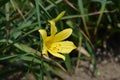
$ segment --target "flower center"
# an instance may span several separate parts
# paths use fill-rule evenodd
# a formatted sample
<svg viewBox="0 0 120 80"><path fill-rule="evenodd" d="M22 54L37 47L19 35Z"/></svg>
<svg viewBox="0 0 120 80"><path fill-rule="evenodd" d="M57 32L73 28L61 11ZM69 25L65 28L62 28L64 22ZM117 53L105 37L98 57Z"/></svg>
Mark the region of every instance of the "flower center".
<svg viewBox="0 0 120 80"><path fill-rule="evenodd" d="M49 49L51 46L53 42L54 37L50 36L46 38L45 42L45 46Z"/></svg>

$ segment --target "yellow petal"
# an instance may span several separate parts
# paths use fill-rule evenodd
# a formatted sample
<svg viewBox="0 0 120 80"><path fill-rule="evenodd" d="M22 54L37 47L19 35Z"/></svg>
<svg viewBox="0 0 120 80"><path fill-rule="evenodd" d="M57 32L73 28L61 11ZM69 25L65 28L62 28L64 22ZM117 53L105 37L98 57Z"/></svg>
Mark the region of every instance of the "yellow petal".
<svg viewBox="0 0 120 80"><path fill-rule="evenodd" d="M55 43L56 41L60 41L65 39L69 37L72 33L72 29L68 28L69 29L64 29L64 30L60 32L55 35L54 39Z"/></svg>
<svg viewBox="0 0 120 80"><path fill-rule="evenodd" d="M62 11L56 18L52 20L52 21L56 22L62 18L65 13L65 11Z"/></svg>
<svg viewBox="0 0 120 80"><path fill-rule="evenodd" d="M74 42L68 41L63 41L61 42L56 42L51 45L50 50L57 52L64 53L62 54L67 54L71 52L72 50L76 48L76 46L72 43Z"/></svg>
<svg viewBox="0 0 120 80"><path fill-rule="evenodd" d="M55 25L55 22L51 21L49 21L50 25L50 27L51 35L55 35L57 31L57 29Z"/></svg>
<svg viewBox="0 0 120 80"><path fill-rule="evenodd" d="M50 23L50 27L51 35L55 35L57 31L57 28L55 24L58 20L60 20L65 13L65 11L64 11L60 13L55 19L48 21Z"/></svg>
<svg viewBox="0 0 120 80"><path fill-rule="evenodd" d="M44 41L47 36L47 34L45 30L44 29L40 29L39 32L41 35L43 39Z"/></svg>
<svg viewBox="0 0 120 80"><path fill-rule="evenodd" d="M48 53L46 47L45 49L45 45L44 47L43 45L42 54L48 56Z"/></svg>
<svg viewBox="0 0 120 80"><path fill-rule="evenodd" d="M65 56L52 50L48 49L48 50L50 53L51 54L55 57L63 59L65 62Z"/></svg>

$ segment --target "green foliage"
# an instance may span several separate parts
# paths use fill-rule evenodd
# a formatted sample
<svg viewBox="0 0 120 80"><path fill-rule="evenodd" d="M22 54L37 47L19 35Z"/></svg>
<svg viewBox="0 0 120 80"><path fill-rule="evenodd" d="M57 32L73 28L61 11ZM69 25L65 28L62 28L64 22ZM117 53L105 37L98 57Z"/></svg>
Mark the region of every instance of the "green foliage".
<svg viewBox="0 0 120 80"><path fill-rule="evenodd" d="M70 0L0 0L0 80L6 79L10 76L12 76L20 72L24 74L23 76L26 77L27 74L32 74L35 78L36 80L38 79L43 80L44 76L48 76L46 77L50 80L52 80L52 76L53 74L59 78L64 80L66 75L70 77L69 74L74 71L73 69L74 65L75 67L79 65L79 60L86 59L84 60L89 60L93 63L94 67L94 72L96 69L96 62L95 57L93 52L96 47L102 46L104 47L103 43L108 40L111 35L117 32L120 32L120 19L119 21L120 7L119 0L74 0L76 1ZM49 27L48 20L55 18L60 12L64 11L65 9L66 13L64 17L57 23L57 27L58 31L62 31L61 30L69 27L73 29L73 31L72 36L68 39L74 42L78 48L72 52L71 53L70 55L66 55L67 59L65 63L61 60L56 58L51 57L49 58L41 54L42 45L42 40L40 36L39 35L38 30L43 28L49 31ZM72 65L71 62L76 62L77 64ZM63 76L62 77L61 73L65 75ZM79 48L81 49L83 50L79 50ZM65 66L62 65L65 64Z"/></svg>

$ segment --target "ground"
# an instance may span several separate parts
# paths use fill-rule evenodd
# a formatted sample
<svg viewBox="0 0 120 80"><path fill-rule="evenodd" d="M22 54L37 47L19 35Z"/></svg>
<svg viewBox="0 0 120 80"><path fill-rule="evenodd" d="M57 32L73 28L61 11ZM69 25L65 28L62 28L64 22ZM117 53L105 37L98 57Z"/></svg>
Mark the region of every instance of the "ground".
<svg viewBox="0 0 120 80"><path fill-rule="evenodd" d="M106 60L102 61L103 62L97 64L97 67L98 71L96 76L93 76L90 69L90 66L85 66L87 65L86 62L81 62L81 66L83 67L79 67L78 71L74 74L73 73L73 78L76 80L120 80L120 63L119 63L114 60L110 61L112 60L109 61Z"/></svg>

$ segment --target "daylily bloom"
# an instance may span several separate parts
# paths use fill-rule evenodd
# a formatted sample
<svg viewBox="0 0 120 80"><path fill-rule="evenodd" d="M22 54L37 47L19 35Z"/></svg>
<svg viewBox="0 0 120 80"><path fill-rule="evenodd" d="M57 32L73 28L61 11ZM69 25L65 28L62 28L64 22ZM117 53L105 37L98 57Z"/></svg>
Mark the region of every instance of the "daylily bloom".
<svg viewBox="0 0 120 80"><path fill-rule="evenodd" d="M62 54L69 54L72 50L76 48L76 47L72 41L62 41L68 38L72 33L72 29L70 28L65 29L62 31L57 33L57 28L55 24L58 20L60 20L63 15L64 15L65 11L64 11L60 13L56 18L49 21L48 21L50 24L50 36L47 36L47 33L45 29L40 29L39 31L43 39L43 43L42 54L43 54L47 56L48 56L48 52L54 56L59 58L63 58L61 59L65 60L65 56Z"/></svg>

